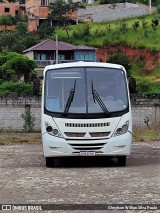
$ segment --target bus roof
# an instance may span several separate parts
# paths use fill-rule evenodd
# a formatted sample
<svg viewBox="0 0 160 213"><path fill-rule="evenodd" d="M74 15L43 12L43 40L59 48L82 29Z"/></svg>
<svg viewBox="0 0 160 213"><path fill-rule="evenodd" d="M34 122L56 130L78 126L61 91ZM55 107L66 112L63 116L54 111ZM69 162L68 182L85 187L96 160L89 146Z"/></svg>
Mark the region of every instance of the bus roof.
<svg viewBox="0 0 160 213"><path fill-rule="evenodd" d="M49 65L45 67L44 72L49 71L47 70L54 69L64 68L71 67L105 67L110 68L121 69L125 70L125 69L122 65L109 63L99 62L91 62L77 61L79 62L63 63L59 64Z"/></svg>

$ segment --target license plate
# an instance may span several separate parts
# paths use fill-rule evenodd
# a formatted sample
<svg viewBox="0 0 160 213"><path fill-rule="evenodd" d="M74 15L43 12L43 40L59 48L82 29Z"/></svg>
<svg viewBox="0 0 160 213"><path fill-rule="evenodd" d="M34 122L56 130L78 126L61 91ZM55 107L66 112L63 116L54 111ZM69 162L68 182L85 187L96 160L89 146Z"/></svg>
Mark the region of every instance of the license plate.
<svg viewBox="0 0 160 213"><path fill-rule="evenodd" d="M80 155L83 156L95 156L95 151L80 151Z"/></svg>

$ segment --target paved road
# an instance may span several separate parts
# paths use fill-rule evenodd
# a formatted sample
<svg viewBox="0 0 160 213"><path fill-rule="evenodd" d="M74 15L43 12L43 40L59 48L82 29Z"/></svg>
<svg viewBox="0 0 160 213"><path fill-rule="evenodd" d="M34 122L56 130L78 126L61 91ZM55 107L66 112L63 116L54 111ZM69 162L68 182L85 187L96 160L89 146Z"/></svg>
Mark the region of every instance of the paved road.
<svg viewBox="0 0 160 213"><path fill-rule="evenodd" d="M140 143L137 142L132 144L132 154L127 160L127 167L116 167L116 159L98 158L73 158L60 160L58 168L45 168L45 160L42 155L42 148L40 144L31 144L0 146L0 203L15 204L99 204L160 204L160 142ZM131 209L129 210L119 211L122 212L153 212L150 210L143 210L135 211ZM97 210L93 212L117 212L117 210L109 211L101 211ZM84 211L80 210L74 212L92 212L88 210ZM64 210L62 211L53 211L56 212L72 212ZM160 210L155 211L160 213Z"/></svg>

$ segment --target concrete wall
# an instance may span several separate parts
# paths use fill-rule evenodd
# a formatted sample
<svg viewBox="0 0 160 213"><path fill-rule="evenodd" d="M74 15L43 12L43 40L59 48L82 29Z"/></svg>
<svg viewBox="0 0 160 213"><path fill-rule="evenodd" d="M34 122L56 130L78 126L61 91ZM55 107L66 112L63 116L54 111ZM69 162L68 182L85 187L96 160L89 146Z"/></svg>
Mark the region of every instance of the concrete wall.
<svg viewBox="0 0 160 213"><path fill-rule="evenodd" d="M21 97L17 98L7 98L1 97L0 100L0 130L4 130L21 131L23 130L24 121L21 116L30 106L30 111L32 115L36 118L35 120L35 124L34 128L35 132L40 130L41 105L41 99L39 98L34 97L22 98ZM134 126L138 126L145 127L144 119L147 117L149 118L149 125L152 126L156 125L160 125L160 96L158 97L154 97L138 95L132 95L131 99L132 105L133 124Z"/></svg>
<svg viewBox="0 0 160 213"><path fill-rule="evenodd" d="M149 119L149 125L152 126L160 125L160 96L152 96L142 95L134 94L136 95L132 95L131 100L132 107L133 125L136 126L140 126L142 127L147 125L144 123L144 119L148 117Z"/></svg>
<svg viewBox="0 0 160 213"><path fill-rule="evenodd" d="M23 55L28 57L29 59L34 60L34 51L31 51L23 53Z"/></svg>
<svg viewBox="0 0 160 213"><path fill-rule="evenodd" d="M0 101L0 130L9 130L18 131L22 131L23 129L24 121L22 117L21 118L22 113L24 114L30 107L30 109L31 114L35 117L35 124L34 129L35 131L39 131L40 129L40 120L41 112L40 105L41 107L40 98L20 98L22 97L14 98L2 98L1 96Z"/></svg>
<svg viewBox="0 0 160 213"><path fill-rule="evenodd" d="M87 6L86 9L78 9L78 19L81 20L90 19L94 21L92 22L99 22L113 20L121 19L129 17L141 16L145 14L145 7L142 5L133 4L129 3L118 3L114 8L114 6L110 4L106 4L95 6Z"/></svg>

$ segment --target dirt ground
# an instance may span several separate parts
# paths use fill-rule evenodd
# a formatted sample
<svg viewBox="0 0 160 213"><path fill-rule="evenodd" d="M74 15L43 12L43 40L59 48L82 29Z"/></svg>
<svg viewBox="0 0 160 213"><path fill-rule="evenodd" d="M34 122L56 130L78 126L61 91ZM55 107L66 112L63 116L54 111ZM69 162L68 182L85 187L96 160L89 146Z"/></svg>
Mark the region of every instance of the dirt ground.
<svg viewBox="0 0 160 213"><path fill-rule="evenodd" d="M160 142L156 141L157 142L137 142L132 144L132 151L131 156L127 158L127 167L117 167L116 159L90 157L78 158L64 158L59 161L59 166L56 168L46 168L41 144L27 144L27 143L11 145L0 145L0 196L1 204L31 204L41 205L44 204L50 204L54 205L59 204L63 205L68 204L73 205L70 210L51 210L47 212L50 212L117 212L116 210L107 210L103 211L99 209L94 211L94 204L108 204L112 205L117 204L128 204L132 205L137 204L147 204L158 205L160 196ZM153 210L131 210L121 210L120 212L132 213L133 212L153 212ZM74 211L77 204L81 204L81 206L88 203L88 210L83 210L81 209ZM160 212L160 210L156 210L155 212ZM28 211L32 213L36 211ZM43 210L40 212L46 212Z"/></svg>

